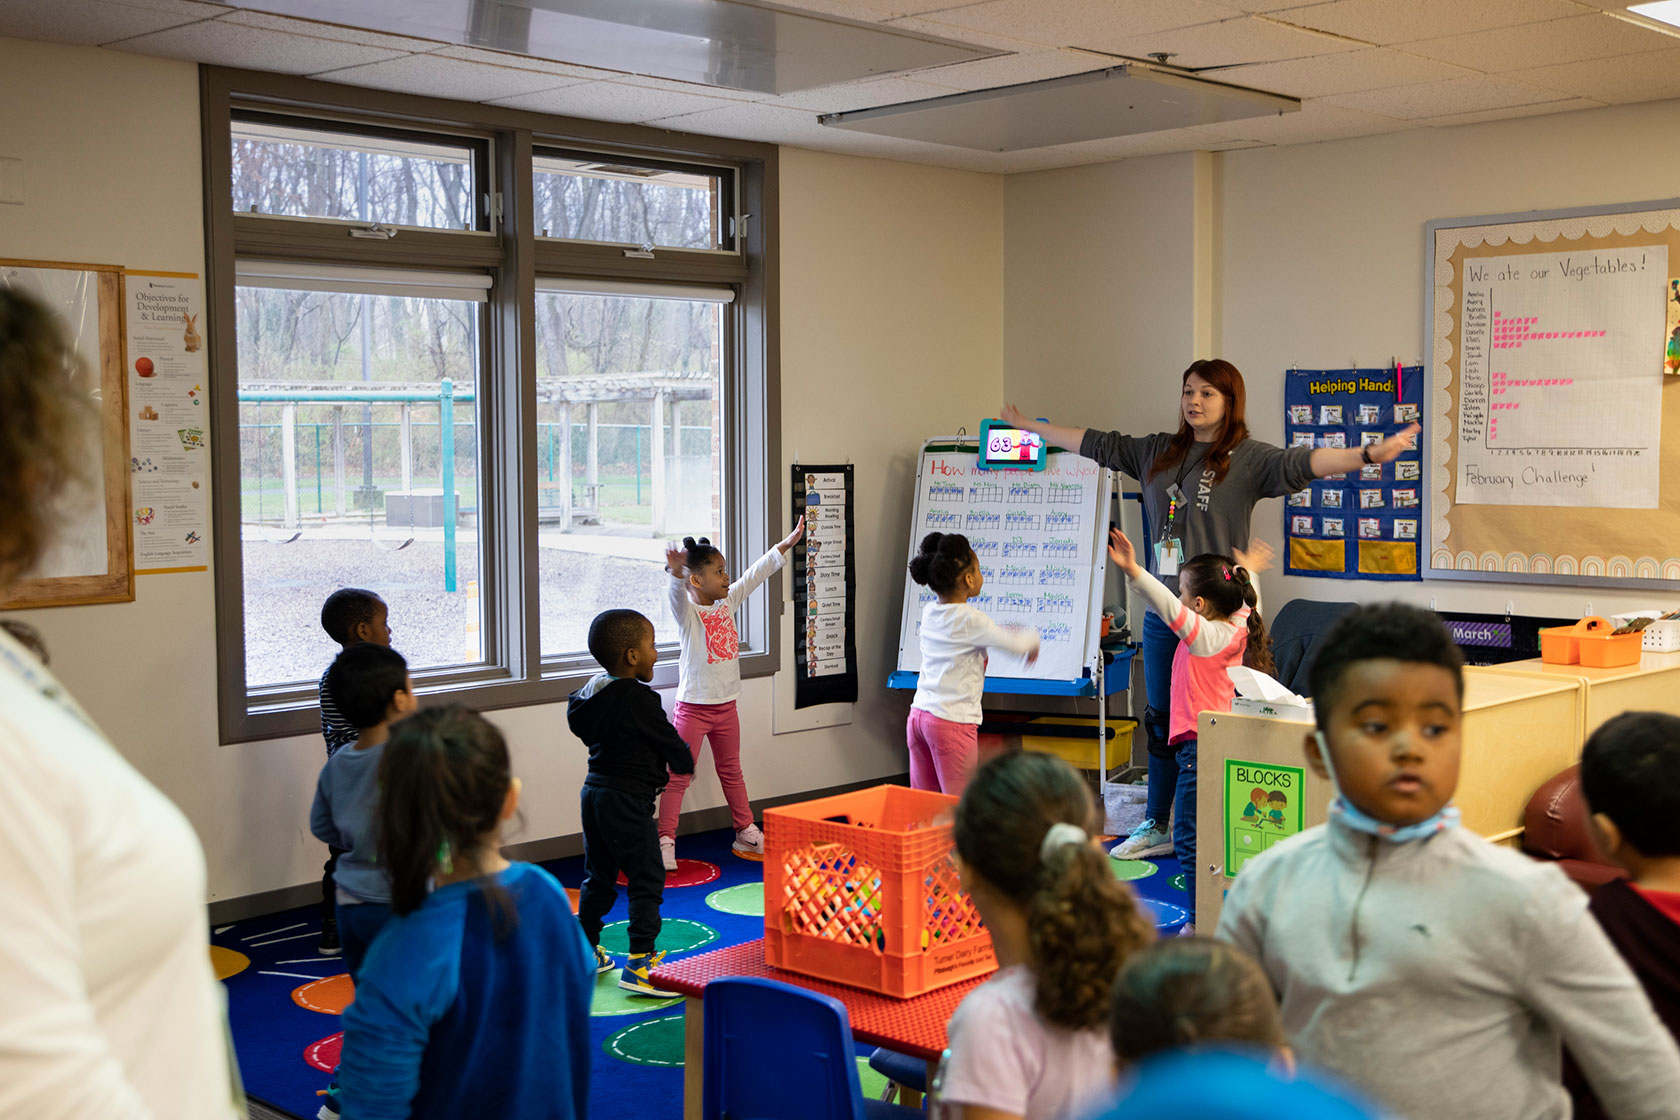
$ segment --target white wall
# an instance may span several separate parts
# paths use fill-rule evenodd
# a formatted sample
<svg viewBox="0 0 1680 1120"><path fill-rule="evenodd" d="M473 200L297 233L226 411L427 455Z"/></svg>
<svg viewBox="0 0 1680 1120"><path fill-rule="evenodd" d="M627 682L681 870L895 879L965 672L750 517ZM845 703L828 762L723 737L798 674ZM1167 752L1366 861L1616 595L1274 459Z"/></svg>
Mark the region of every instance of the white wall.
<svg viewBox="0 0 1680 1120"><path fill-rule="evenodd" d="M1680 102L1664 102L1439 129L1429 129L1322 144L1223 153L1221 187L1223 352L1245 372L1251 405L1250 421L1258 437L1281 440L1283 375L1287 366L1341 367L1356 356L1362 365L1381 366L1395 356L1409 362L1428 353L1424 333L1424 225L1427 220L1671 198L1676 194L1676 158L1651 140L1680 125ZM1597 614L1650 604L1650 593L1432 580L1413 585L1291 578L1279 578L1267 587L1272 596L1364 600L1398 597L1425 604L1432 597L1443 610L1499 612L1510 600L1518 613L1578 617L1589 600ZM1270 501L1257 509L1255 528L1276 537L1281 534L1281 501Z"/></svg>
<svg viewBox="0 0 1680 1120"><path fill-rule="evenodd" d="M746 770L754 797L767 798L903 772L905 696L888 696L883 683L894 662L915 449L923 435L967 423L1002 392L1003 190L995 177L787 150L782 165L782 380L784 456L857 462L860 700L853 725L772 737L770 680L748 681L741 702ZM317 880L323 851L304 825L322 753L319 737L220 745L215 712L216 635L210 574L140 576L134 603L22 612L43 633L59 674L125 755L186 812L206 845L212 899L231 898ZM191 65L93 49L0 39L0 155L25 159L26 205L0 207L0 244L6 257L121 264L128 267L203 273L203 251L197 74ZM524 840L575 833L585 752L565 731L562 704L493 712L510 738L526 792ZM689 808L723 803L714 775L691 787Z"/></svg>
<svg viewBox="0 0 1680 1120"><path fill-rule="evenodd" d="M1676 194L1675 159L1652 139L1680 123L1680 103L1667 102L1296 146L1243 150L1204 156L1206 175L1185 155L1011 177L1006 186L1006 385L1024 407L1063 422L1145 433L1175 426L1177 377L1191 357L1225 356L1245 372L1251 428L1259 438L1281 441L1283 373L1290 366L1330 368L1422 357L1424 223L1431 219L1668 198ZM1433 580L1416 584L1321 580L1272 574L1265 579L1267 601L1402 598L1448 610L1501 612L1509 600L1518 613L1577 616L1589 601L1599 614L1648 603L1650 594ZM1273 499L1256 508L1255 533L1281 544L1282 501ZM1212 275L1215 291L1196 296L1203 277Z"/></svg>

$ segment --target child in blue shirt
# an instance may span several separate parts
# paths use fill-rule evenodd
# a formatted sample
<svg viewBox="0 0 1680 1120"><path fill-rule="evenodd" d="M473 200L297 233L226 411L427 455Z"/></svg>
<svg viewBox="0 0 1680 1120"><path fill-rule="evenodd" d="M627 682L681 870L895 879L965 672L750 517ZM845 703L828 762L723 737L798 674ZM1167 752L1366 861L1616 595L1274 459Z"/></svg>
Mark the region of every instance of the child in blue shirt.
<svg viewBox="0 0 1680 1120"><path fill-rule="evenodd" d="M378 798L378 769L392 723L415 710L416 702L404 657L385 646L362 642L343 651L328 671L327 680L345 717L360 730L355 743L331 756L320 774L310 820L312 834L341 851L334 873L338 922L347 970L353 982L374 936L389 917L390 884L378 857L374 816Z"/></svg>
<svg viewBox="0 0 1680 1120"><path fill-rule="evenodd" d="M496 1118L500 1120L575 1120L586 1115L591 1057L588 1020L595 979L594 957L560 884L535 865L509 862L499 854L501 827L517 809L520 783L512 774L502 734L477 714L452 706L422 711L398 724L381 763L379 824L395 915L368 954L352 1004L344 1011L339 1103L345 1120Z"/></svg>
<svg viewBox="0 0 1680 1120"><path fill-rule="evenodd" d="M323 629L343 650L364 641L388 647L392 644L387 604L374 592L358 588L340 588L328 596L322 607L320 619ZM318 702L323 738L329 759L341 748L355 741L360 731L339 710L328 680L329 669L322 674L318 687ZM317 952L331 957L341 952L336 913L334 875L341 849L329 843L329 856L323 867L321 917L321 931Z"/></svg>

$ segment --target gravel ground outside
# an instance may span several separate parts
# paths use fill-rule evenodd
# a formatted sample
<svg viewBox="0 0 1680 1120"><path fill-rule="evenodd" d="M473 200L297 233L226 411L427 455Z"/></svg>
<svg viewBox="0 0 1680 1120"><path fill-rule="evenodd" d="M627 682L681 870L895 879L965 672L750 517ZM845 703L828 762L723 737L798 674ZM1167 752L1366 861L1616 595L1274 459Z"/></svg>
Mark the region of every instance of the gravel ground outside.
<svg viewBox="0 0 1680 1120"><path fill-rule="evenodd" d="M458 591L444 592L442 543L418 539L399 552L373 539L301 539L285 544L248 536L244 543L245 639L247 684L254 687L317 680L339 650L320 627L319 612L326 597L342 586L360 586L376 592L389 604L394 646L417 669L473 661L468 612L483 602L469 597L468 583L478 578L477 534L462 532L458 539ZM658 642L675 641L675 626L664 606L662 562L542 546L538 549L542 646L544 654L584 650L589 621L601 610L614 606L636 609L654 621Z"/></svg>

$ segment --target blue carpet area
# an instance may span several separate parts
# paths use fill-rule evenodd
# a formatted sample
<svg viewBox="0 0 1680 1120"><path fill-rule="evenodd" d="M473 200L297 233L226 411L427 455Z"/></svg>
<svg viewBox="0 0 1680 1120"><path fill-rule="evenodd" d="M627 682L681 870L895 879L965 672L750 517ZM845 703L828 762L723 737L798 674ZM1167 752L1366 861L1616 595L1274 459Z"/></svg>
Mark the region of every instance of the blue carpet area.
<svg viewBox="0 0 1680 1120"><path fill-rule="evenodd" d="M337 1051L338 1011L350 993L339 959L317 956L318 909L305 907L217 928L211 937L227 989L232 1032L245 1087L252 1095L302 1117L314 1117L319 1102L315 1092L324 1087ZM616 973L602 976L590 1030L597 1057L591 1074L591 1120L679 1120L682 1108L682 1003L640 1000L616 989ZM662 911L665 923L659 944L677 957L762 937L762 913L734 913L730 910L753 910L754 891L719 892L762 881L762 864L735 857L730 848L734 833L726 829L678 838L678 858L716 866L717 877L694 886L667 886ZM1169 857L1121 867L1141 899L1156 906L1162 925L1177 925L1185 899L1177 862ZM580 887L584 867L581 857L544 864L568 889ZM623 926L607 925L602 944L623 953ZM624 921L626 901L622 892L608 923ZM711 871L684 863L683 873L691 878Z"/></svg>

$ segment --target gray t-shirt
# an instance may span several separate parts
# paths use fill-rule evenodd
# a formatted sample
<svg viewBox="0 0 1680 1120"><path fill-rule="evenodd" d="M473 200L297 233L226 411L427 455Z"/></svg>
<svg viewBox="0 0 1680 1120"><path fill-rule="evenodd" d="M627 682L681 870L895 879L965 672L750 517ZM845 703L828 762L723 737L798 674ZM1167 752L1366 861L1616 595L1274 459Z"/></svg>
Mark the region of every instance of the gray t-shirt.
<svg viewBox="0 0 1680 1120"><path fill-rule="evenodd" d="M1140 480L1151 540L1134 542L1150 573L1159 577L1154 545L1161 538L1167 522L1170 489L1176 483L1188 502L1178 510L1170 535L1181 541L1183 561L1208 552L1229 556L1233 548L1245 548L1250 540L1252 509L1260 499L1282 496L1305 488L1315 477L1310 466L1311 447L1282 448L1247 437L1233 449L1226 478L1215 483L1213 470L1205 463L1210 444L1193 443L1183 461L1151 477L1150 467L1172 439L1168 432L1139 437L1089 429L1080 445L1080 454Z"/></svg>
<svg viewBox="0 0 1680 1120"><path fill-rule="evenodd" d="M388 903L391 897L389 879L378 861L376 827L379 763L386 745L382 743L363 749L348 747L335 751L321 771L311 812L311 830L318 839L343 850L333 876L340 892L363 902Z"/></svg>

